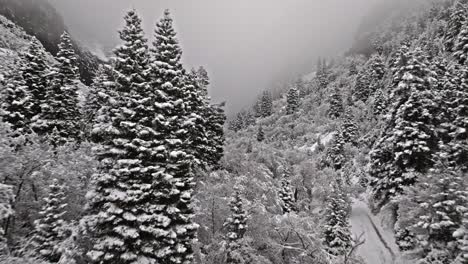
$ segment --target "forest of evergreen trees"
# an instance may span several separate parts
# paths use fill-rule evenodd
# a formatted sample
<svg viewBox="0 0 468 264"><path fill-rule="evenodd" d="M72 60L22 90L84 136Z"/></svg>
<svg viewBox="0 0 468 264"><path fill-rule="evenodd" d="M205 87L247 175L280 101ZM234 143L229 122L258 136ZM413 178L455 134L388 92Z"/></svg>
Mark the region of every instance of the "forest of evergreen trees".
<svg viewBox="0 0 468 264"><path fill-rule="evenodd" d="M143 30L141 19L135 9L126 12L123 28L118 32L121 44L114 50L112 59L97 70L92 85L86 86L80 80L76 53L70 35L64 31L55 57L46 52L40 42L32 36L10 70L0 71L0 263L10 264L88 263L111 264L306 264L370 264L364 253L381 244L387 252L368 252L389 256L391 263L446 264L468 264L468 2L464 0L439 0L430 5L423 5L411 12L390 17L365 34L372 45L365 55L354 52L335 58L319 59L312 79L301 78L286 86L279 98L265 89L252 106L226 118L223 103L213 103L208 94L210 79L204 67L187 70L182 63L182 51L170 12L166 10L155 27L151 43ZM379 241L371 241L368 234L357 232L360 216L373 223L368 228L379 235ZM364 215L357 214L356 203L368 204Z"/></svg>

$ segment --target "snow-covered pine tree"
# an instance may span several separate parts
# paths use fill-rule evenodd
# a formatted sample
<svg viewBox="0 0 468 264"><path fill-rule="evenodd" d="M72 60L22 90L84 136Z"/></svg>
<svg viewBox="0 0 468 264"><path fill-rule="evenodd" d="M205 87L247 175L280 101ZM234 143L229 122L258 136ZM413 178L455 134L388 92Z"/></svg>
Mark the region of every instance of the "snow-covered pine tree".
<svg viewBox="0 0 468 264"><path fill-rule="evenodd" d="M343 124L342 122L341 128L343 139L345 143L350 143L354 144L357 142L358 136L358 128L356 124L355 123L354 118L352 113L348 108L345 112L343 119Z"/></svg>
<svg viewBox="0 0 468 264"><path fill-rule="evenodd" d="M280 182L281 185L278 192L278 195L281 201L281 206L284 214L290 213L292 212L296 212L297 210L296 203L295 205L294 193L292 189L290 178L291 174L291 169L287 166L283 166L282 178Z"/></svg>
<svg viewBox="0 0 468 264"><path fill-rule="evenodd" d="M335 86L333 91L331 95L330 96L329 101L330 107L328 111L328 115L332 118L339 118L344 113L344 109L343 102L340 89L336 86Z"/></svg>
<svg viewBox="0 0 468 264"><path fill-rule="evenodd" d="M110 98L114 84L115 83L111 81L112 69L107 66L101 65L98 70L91 86L87 94L86 95L83 112L83 124L86 128L86 137L89 137L93 126L97 121L96 119L100 116L99 113L101 108L108 105L108 101Z"/></svg>
<svg viewBox="0 0 468 264"><path fill-rule="evenodd" d="M226 237L230 243L234 243L239 240L243 238L245 233L247 229L247 213L243 206L243 202L240 189L237 185L234 189L234 193L229 203L230 210L232 215L227 219L225 224L227 227L228 232Z"/></svg>
<svg viewBox="0 0 468 264"><path fill-rule="evenodd" d="M385 66L382 57L378 54L376 54L372 56L367 63L367 66L370 72L370 75L376 78L371 81L374 82L382 79L385 73Z"/></svg>
<svg viewBox="0 0 468 264"><path fill-rule="evenodd" d="M64 240L65 236L63 232L65 223L63 217L66 212L65 208L67 205L65 202L66 197L65 192L65 188L59 183L57 179L54 179L50 186L47 198L44 198L45 203L40 212L40 218L35 221L35 231L33 237L34 244L38 255L45 260L52 262L56 262L60 259L61 253L58 249L59 244Z"/></svg>
<svg viewBox="0 0 468 264"><path fill-rule="evenodd" d="M420 176L420 181L414 186L409 191L406 195L410 199L418 204L409 214L414 218L416 223L410 229L415 235L418 246L427 252L432 249L436 249L449 251L447 255L452 255L454 259L458 251L456 247L452 246L456 241L452 234L462 225L463 214L468 210L468 191L467 186L463 179L464 175L459 172L448 170L444 167L438 166L426 175Z"/></svg>
<svg viewBox="0 0 468 264"><path fill-rule="evenodd" d="M97 135L102 146L97 153L101 163L98 173L93 176L91 189L88 194L88 214L85 221L89 224L92 247L87 254L91 262L104 264L145 262L154 263L173 251L169 244L178 236L169 225L177 223L166 214L165 210L177 211L170 202L174 201L174 195L170 193L173 188L180 193L170 181L175 176L165 172L161 166L167 162L168 151L164 145L165 135L160 135L170 130L162 125L159 131L155 131L153 117L163 118L162 113L155 112L157 91L151 89L147 82L148 60L149 54L140 19L134 9L125 14L125 24L119 35L124 43L114 51L116 59L114 69L116 93L111 96L106 107L102 109L93 130L93 136Z"/></svg>
<svg viewBox="0 0 468 264"><path fill-rule="evenodd" d="M260 142L264 141L265 139L265 135L263 129L264 128L260 125L258 128L257 133L257 141Z"/></svg>
<svg viewBox="0 0 468 264"><path fill-rule="evenodd" d="M390 117L387 121L386 128L381 137L374 147L370 155L370 175L374 178L371 182L376 203L387 203L390 197L400 193L403 187L411 185L416 181L414 173L405 173L411 171L424 172L433 166L434 156L439 150L436 128L440 101L438 99L437 89L432 89L436 84L435 73L431 70L426 56L419 48L411 52L408 64L405 68L403 79L395 90L392 97L393 104Z"/></svg>
<svg viewBox="0 0 468 264"><path fill-rule="evenodd" d="M349 204L347 196L340 187L335 186L327 199L325 213L325 223L323 229L323 239L322 239L327 251L331 254L337 256L342 255L352 246L351 233L349 223Z"/></svg>
<svg viewBox="0 0 468 264"><path fill-rule="evenodd" d="M209 138L208 121L211 114L207 89L207 84L209 80L207 75L203 77L199 77L197 72L192 72L185 75L183 87L185 91L183 92L186 114L187 121L188 126L186 128L191 132L187 134L187 138L184 149L188 154L192 156L195 165L201 168L207 168L209 165L209 157L211 154L211 143L214 143Z"/></svg>
<svg viewBox="0 0 468 264"><path fill-rule="evenodd" d="M267 117L271 115L273 110L272 107L273 107L272 102L272 97L270 92L268 91L264 91L262 96L261 103L261 109L262 117Z"/></svg>
<svg viewBox="0 0 468 264"><path fill-rule="evenodd" d="M377 90L375 95L374 96L373 111L374 115L376 115L377 116L385 113L388 104L387 99L384 93L380 88L379 90Z"/></svg>
<svg viewBox="0 0 468 264"><path fill-rule="evenodd" d="M12 186L7 185L3 184L0 184L0 221L3 221L2 222L12 215L14 212L11 204L14 199L13 189ZM6 239L4 236L4 232L3 228L0 228L0 255L4 255L4 254L8 253L8 248L6 243Z"/></svg>
<svg viewBox="0 0 468 264"><path fill-rule="evenodd" d="M393 86L397 86L401 80L402 80L404 71L404 67L407 66L409 58L409 48L410 44L408 42L404 41L398 49L392 56L390 63L390 69L393 77Z"/></svg>
<svg viewBox="0 0 468 264"><path fill-rule="evenodd" d="M444 38L445 47L447 51L452 51L456 41L457 37L459 34L466 19L467 8L465 3L461 0L457 0L451 8L450 12L450 16Z"/></svg>
<svg viewBox="0 0 468 264"><path fill-rule="evenodd" d="M468 58L467 59L468 53L468 20L466 20L463 25L460 32L457 37L455 42L454 43L453 51L455 52L453 54L460 64L465 64Z"/></svg>
<svg viewBox="0 0 468 264"><path fill-rule="evenodd" d="M3 102L1 106L1 119L5 122L9 123L12 129L16 131L19 134L23 134L29 132L30 118L31 117L30 110L31 105L30 104L31 96L28 92L28 87L26 86L21 74L17 74L8 78L6 86L2 92L3 94Z"/></svg>
<svg viewBox="0 0 468 264"><path fill-rule="evenodd" d="M286 110L287 114L291 114L295 113L298 109L299 105L299 92L295 87L291 87L288 92L287 97L287 106Z"/></svg>
<svg viewBox="0 0 468 264"><path fill-rule="evenodd" d="M324 165L331 167L337 170L341 169L344 165L345 162L344 149L345 142L341 131L337 131L335 135L326 152L324 159Z"/></svg>
<svg viewBox="0 0 468 264"><path fill-rule="evenodd" d="M214 167L218 167L220 161L224 154L224 145L225 139L224 130L224 126L226 119L224 111L225 102L211 105L209 109L210 113L207 122L208 135L209 141L210 151L210 155L208 158L208 164Z"/></svg>
<svg viewBox="0 0 468 264"><path fill-rule="evenodd" d="M199 124L204 122L199 115L190 112L189 108L200 106L200 93L185 82L186 74L181 62L182 51L179 45L169 10L165 10L163 16L156 25L155 32L155 39L152 50L153 57L151 63L151 87L156 90L156 118L153 122L153 127L162 127L158 132L163 137L158 149L166 149L166 160L163 164L158 179L160 187L156 186L155 200L166 207L160 209L160 215L171 221L168 225L162 225L163 231L167 235L158 240L158 245L156 262L169 263L191 263L193 259L192 245L195 238L197 226L193 220L193 212L191 205L193 186L193 167L196 163L195 155L196 151L191 150L191 142L197 142L196 145L205 143L206 134L201 125L194 128L193 124Z"/></svg>
<svg viewBox="0 0 468 264"><path fill-rule="evenodd" d="M233 131L237 132L241 130L246 127L245 124L244 120L244 116L242 112L238 112L234 120L232 120L232 127Z"/></svg>
<svg viewBox="0 0 468 264"><path fill-rule="evenodd" d="M30 115L26 119L32 120L39 117L42 111L41 105L43 104L46 96L46 88L48 84L49 67L46 61L46 57L44 49L40 43L36 38L33 38L27 52L24 55L24 63L21 68L23 78L28 89L27 89L31 97L29 101L30 107Z"/></svg>
<svg viewBox="0 0 468 264"><path fill-rule="evenodd" d="M46 92L46 97L42 107L41 114L35 121L33 129L40 134L45 135L50 135L56 128L59 136L56 141L51 142L54 146L61 145L71 139L79 139L81 135L80 128L81 117L78 104L78 96L77 89L78 75L77 58L69 35L65 31L61 37L61 42L59 45L59 50L56 57L58 63L52 75L52 78Z"/></svg>
<svg viewBox="0 0 468 264"><path fill-rule="evenodd" d="M370 79L370 75L364 67L358 74L356 78L356 81L355 86L353 90L353 95L355 99L356 100L360 100L364 102L366 102L368 98L371 94L371 89L370 87L372 82L374 82Z"/></svg>

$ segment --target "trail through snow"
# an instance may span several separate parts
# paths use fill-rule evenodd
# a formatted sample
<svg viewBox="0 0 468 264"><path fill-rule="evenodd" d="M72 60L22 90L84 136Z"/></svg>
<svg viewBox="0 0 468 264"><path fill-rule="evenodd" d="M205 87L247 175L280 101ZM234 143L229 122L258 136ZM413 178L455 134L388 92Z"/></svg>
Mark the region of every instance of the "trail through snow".
<svg viewBox="0 0 468 264"><path fill-rule="evenodd" d="M391 235L380 226L380 221L372 215L367 205L363 200L353 199L352 210L350 220L353 236L358 236L364 233L362 238L365 239L365 243L358 248L356 254L362 257L367 264L394 264L398 253L397 247Z"/></svg>

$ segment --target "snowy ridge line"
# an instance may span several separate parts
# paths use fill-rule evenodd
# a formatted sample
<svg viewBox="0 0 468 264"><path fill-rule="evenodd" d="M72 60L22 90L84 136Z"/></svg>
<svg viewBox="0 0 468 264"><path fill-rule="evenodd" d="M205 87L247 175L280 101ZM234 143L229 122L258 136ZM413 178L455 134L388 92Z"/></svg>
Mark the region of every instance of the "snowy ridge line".
<svg viewBox="0 0 468 264"><path fill-rule="evenodd" d="M385 240L377 227L374 222L372 218L366 212L366 215L368 218L371 224L377 235L386 249L387 249L391 256L392 257L392 261L394 262L396 258L396 256L392 249L389 246Z"/></svg>

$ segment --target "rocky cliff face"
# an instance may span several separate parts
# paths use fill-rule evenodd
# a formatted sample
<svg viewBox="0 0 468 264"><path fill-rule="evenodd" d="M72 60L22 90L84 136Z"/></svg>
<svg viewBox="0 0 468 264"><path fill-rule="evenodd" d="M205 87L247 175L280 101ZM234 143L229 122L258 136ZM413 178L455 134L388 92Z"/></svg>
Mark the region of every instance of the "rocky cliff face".
<svg viewBox="0 0 468 264"><path fill-rule="evenodd" d="M46 50L55 55L58 50L57 46L60 41L60 36L67 28L61 16L51 4L46 0L0 0L0 15L2 15L24 29L24 31L30 35L34 36L41 41ZM76 51L79 56L80 72L83 83L90 83L99 63L97 57L78 45L75 40Z"/></svg>

